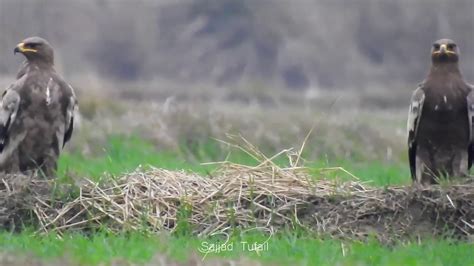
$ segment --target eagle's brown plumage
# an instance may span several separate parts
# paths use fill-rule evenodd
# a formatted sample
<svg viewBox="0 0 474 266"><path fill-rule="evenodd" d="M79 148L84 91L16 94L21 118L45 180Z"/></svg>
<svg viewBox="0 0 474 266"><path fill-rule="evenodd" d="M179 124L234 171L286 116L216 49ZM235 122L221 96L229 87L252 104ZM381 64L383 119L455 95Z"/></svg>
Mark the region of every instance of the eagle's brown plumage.
<svg viewBox="0 0 474 266"><path fill-rule="evenodd" d="M40 170L48 177L55 176L57 159L65 143L70 139L73 128L74 110L78 104L72 87L57 74L54 68L54 54L53 49L47 41L38 37L32 37L26 39L15 48L15 53L22 53L27 59L20 69L17 79L3 94L0 106L0 171L9 173L16 172L25 172Z"/></svg>
<svg viewBox="0 0 474 266"><path fill-rule="evenodd" d="M434 43L431 52L432 63L427 77L413 93L409 113L407 126L408 132L408 151L411 174L414 181L425 184L437 183L438 178L452 176L467 176L473 160L473 133L472 126L474 110L474 95L470 92L474 89L464 81L458 65L459 57L459 49L453 41L448 39L441 39Z"/></svg>

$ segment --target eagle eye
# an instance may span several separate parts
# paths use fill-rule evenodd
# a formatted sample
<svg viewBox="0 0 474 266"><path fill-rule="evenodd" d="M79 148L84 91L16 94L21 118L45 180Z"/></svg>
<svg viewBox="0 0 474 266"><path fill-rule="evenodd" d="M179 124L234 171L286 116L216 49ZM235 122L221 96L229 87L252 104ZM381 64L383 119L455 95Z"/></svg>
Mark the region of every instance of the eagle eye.
<svg viewBox="0 0 474 266"><path fill-rule="evenodd" d="M437 43L433 44L434 51L435 50L439 50L440 49L440 45Z"/></svg>
<svg viewBox="0 0 474 266"><path fill-rule="evenodd" d="M448 50L454 50L456 46L455 44L448 44L447 47Z"/></svg>
<svg viewBox="0 0 474 266"><path fill-rule="evenodd" d="M26 46L25 47L33 49L37 48L40 44L38 43L28 43L24 45Z"/></svg>

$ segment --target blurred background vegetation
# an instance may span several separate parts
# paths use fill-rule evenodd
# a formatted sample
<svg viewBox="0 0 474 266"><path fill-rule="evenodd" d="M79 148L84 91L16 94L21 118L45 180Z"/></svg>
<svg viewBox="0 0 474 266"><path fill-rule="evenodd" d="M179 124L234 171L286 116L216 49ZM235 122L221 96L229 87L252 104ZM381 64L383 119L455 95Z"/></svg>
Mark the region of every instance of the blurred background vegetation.
<svg viewBox="0 0 474 266"><path fill-rule="evenodd" d="M470 0L400 0L326 0L318 1L298 0L294 1L244 0L140 0L136 1L112 0L85 0L69 2L57 0L0 0L0 75L13 75L20 60L10 52L18 41L28 36L39 35L48 39L57 48L57 64L69 79L77 78L80 86L91 86L91 80L108 80L114 82L114 87L122 87L122 81L132 81L157 89L167 86L168 81L194 90L197 83L219 89L258 83L266 87L279 87L303 93L309 90L401 90L406 93L424 77L429 60L430 45L436 39L447 37L457 41L463 53L462 63L465 74L470 80L474 80L474 30L474 2Z"/></svg>

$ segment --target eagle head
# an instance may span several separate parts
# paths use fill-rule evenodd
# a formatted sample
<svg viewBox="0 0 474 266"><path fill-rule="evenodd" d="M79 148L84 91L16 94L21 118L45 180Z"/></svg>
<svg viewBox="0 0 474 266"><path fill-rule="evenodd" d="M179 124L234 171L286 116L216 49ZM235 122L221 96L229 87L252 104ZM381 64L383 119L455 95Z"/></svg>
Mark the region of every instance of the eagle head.
<svg viewBox="0 0 474 266"><path fill-rule="evenodd" d="M40 61L48 63L53 64L54 60L54 54L52 46L44 39L40 37L30 37L25 39L16 46L14 50L14 54L19 53L24 55L28 61Z"/></svg>
<svg viewBox="0 0 474 266"><path fill-rule="evenodd" d="M440 39L433 43L431 51L431 56L433 64L453 63L457 63L459 60L459 54L460 52L458 47L454 41L449 39Z"/></svg>

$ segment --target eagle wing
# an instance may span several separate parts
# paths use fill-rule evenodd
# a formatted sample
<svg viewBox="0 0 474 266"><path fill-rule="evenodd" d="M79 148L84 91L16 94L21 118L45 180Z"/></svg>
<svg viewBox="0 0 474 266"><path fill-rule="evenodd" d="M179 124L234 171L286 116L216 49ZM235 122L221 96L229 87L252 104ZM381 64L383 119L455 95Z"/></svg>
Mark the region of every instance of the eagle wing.
<svg viewBox="0 0 474 266"><path fill-rule="evenodd" d="M69 85L67 85L71 93L69 97L68 102L66 109L66 118L65 122L66 122L64 137L63 142L63 147L70 139L72 135L74 127L74 119L78 106L78 102L73 89L71 85L67 84Z"/></svg>
<svg viewBox="0 0 474 266"><path fill-rule="evenodd" d="M468 94L467 99L468 116L469 124L469 134L470 140L469 138L468 155L468 169L470 169L472 165L474 158L474 86L470 85L468 85L472 91Z"/></svg>
<svg viewBox="0 0 474 266"><path fill-rule="evenodd" d="M20 103L20 96L17 91L14 90L14 84L3 92L2 98L0 104L0 153L3 152L9 138L11 126L14 122L16 118Z"/></svg>
<svg viewBox="0 0 474 266"><path fill-rule="evenodd" d="M416 180L416 157L417 141L416 143L418 127L421 117L423 105L425 99L425 95L423 89L423 85L419 85L417 89L413 93L411 99L411 103L409 109L407 125L408 141L408 153L410 168L411 175L413 180Z"/></svg>
<svg viewBox="0 0 474 266"><path fill-rule="evenodd" d="M61 148L64 148L65 144L70 140L73 132L75 115L77 111L78 106L78 102L72 86L63 80L60 76L56 76L57 83L58 83L61 93L60 99L63 113L64 117L64 124L61 125L57 135Z"/></svg>

